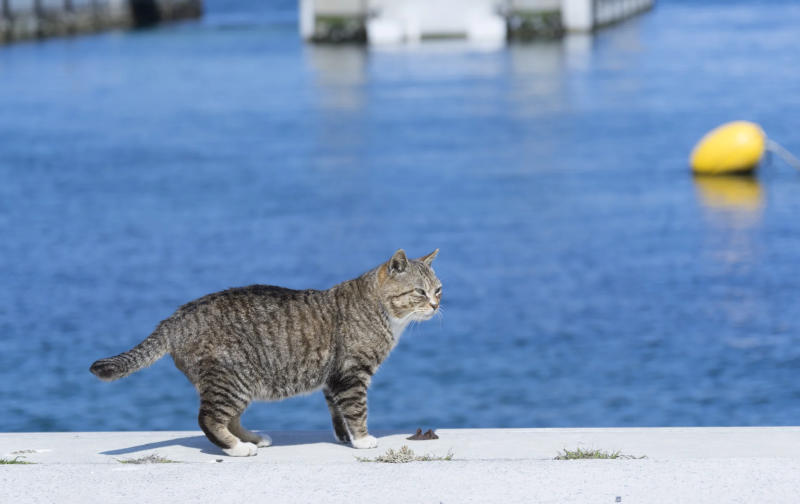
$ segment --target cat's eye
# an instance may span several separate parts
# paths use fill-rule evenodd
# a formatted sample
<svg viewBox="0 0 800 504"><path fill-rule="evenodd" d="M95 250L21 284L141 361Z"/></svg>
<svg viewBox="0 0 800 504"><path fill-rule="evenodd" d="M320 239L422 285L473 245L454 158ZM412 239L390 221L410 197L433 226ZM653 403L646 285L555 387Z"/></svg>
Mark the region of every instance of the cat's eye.
<svg viewBox="0 0 800 504"><path fill-rule="evenodd" d="M423 296L427 296L427 295L424 289L418 288L416 288L415 291L418 294Z"/></svg>
<svg viewBox="0 0 800 504"><path fill-rule="evenodd" d="M442 288L441 286L436 289L435 294L438 295L442 292Z"/></svg>

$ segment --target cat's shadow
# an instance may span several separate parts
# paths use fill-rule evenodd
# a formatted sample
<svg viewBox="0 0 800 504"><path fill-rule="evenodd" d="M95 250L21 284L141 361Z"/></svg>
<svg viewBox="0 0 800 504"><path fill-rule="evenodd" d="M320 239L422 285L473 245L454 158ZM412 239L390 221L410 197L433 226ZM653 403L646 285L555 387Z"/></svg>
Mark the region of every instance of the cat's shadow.
<svg viewBox="0 0 800 504"><path fill-rule="evenodd" d="M207 454L222 455L223 451L214 445L203 435L197 436L189 436L142 444L129 447L99 452L104 455L125 455L142 451L150 450L174 446L181 446L198 449L203 453Z"/></svg>
<svg viewBox="0 0 800 504"><path fill-rule="evenodd" d="M173 446L180 446L197 449L202 453L213 455L224 455L221 449L213 444L203 435L181 437L155 442L142 444L129 447L99 452L104 455L125 455L138 452ZM333 433L322 431L293 431L291 432L283 432L269 433L272 440L272 446L288 446L323 443L344 446L333 439ZM383 431L375 433L379 436L399 433L402 431Z"/></svg>

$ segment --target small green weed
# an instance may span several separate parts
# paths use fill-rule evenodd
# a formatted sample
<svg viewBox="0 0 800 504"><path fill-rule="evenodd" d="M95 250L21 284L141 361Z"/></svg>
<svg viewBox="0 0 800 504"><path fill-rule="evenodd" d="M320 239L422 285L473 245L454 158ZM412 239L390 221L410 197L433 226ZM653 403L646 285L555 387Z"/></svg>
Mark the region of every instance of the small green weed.
<svg viewBox="0 0 800 504"><path fill-rule="evenodd" d="M4 458L0 458L0 465L19 464L33 464L33 462L24 461L19 459L23 458L25 458L21 456L17 456L12 459Z"/></svg>
<svg viewBox="0 0 800 504"><path fill-rule="evenodd" d="M396 451L392 449L388 449L386 453L374 458L356 457L358 461L363 462L398 463L403 463L429 461L448 461L453 460L453 453L449 451L446 456L437 456L428 454L422 455L418 455L406 445L404 445Z"/></svg>
<svg viewBox="0 0 800 504"><path fill-rule="evenodd" d="M125 464L156 464L175 463L179 463L179 462L162 457L157 454L150 454L152 455L144 456L139 458L131 459L117 459L118 462Z"/></svg>
<svg viewBox="0 0 800 504"><path fill-rule="evenodd" d="M634 456L623 454L620 451L612 452L596 449L585 450L580 447L574 450L569 450L565 449L556 456L554 460L575 460L598 459L643 459L647 456Z"/></svg>

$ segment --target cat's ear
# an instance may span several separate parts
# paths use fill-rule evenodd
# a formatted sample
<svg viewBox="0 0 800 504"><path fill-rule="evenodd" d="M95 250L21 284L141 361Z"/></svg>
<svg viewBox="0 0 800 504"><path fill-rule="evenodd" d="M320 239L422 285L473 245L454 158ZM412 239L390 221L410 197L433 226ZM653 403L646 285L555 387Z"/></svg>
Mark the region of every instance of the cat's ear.
<svg viewBox="0 0 800 504"><path fill-rule="evenodd" d="M389 261L387 267L389 273L392 274L400 273L406 270L408 264L408 260L406 255L403 249L397 250Z"/></svg>
<svg viewBox="0 0 800 504"><path fill-rule="evenodd" d="M429 254L418 259L420 261L426 264L426 265L430 267L433 261L439 253L439 249L438 248Z"/></svg>

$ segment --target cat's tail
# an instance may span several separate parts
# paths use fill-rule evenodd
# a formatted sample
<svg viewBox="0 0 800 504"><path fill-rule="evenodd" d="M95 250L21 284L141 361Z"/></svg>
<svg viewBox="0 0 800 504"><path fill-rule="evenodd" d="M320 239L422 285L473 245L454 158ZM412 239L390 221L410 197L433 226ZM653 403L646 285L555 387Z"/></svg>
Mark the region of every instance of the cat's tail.
<svg viewBox="0 0 800 504"><path fill-rule="evenodd" d="M112 381L129 375L154 363L169 351L163 323L149 337L127 352L111 357L98 360L91 365L90 371L100 379L106 381Z"/></svg>

